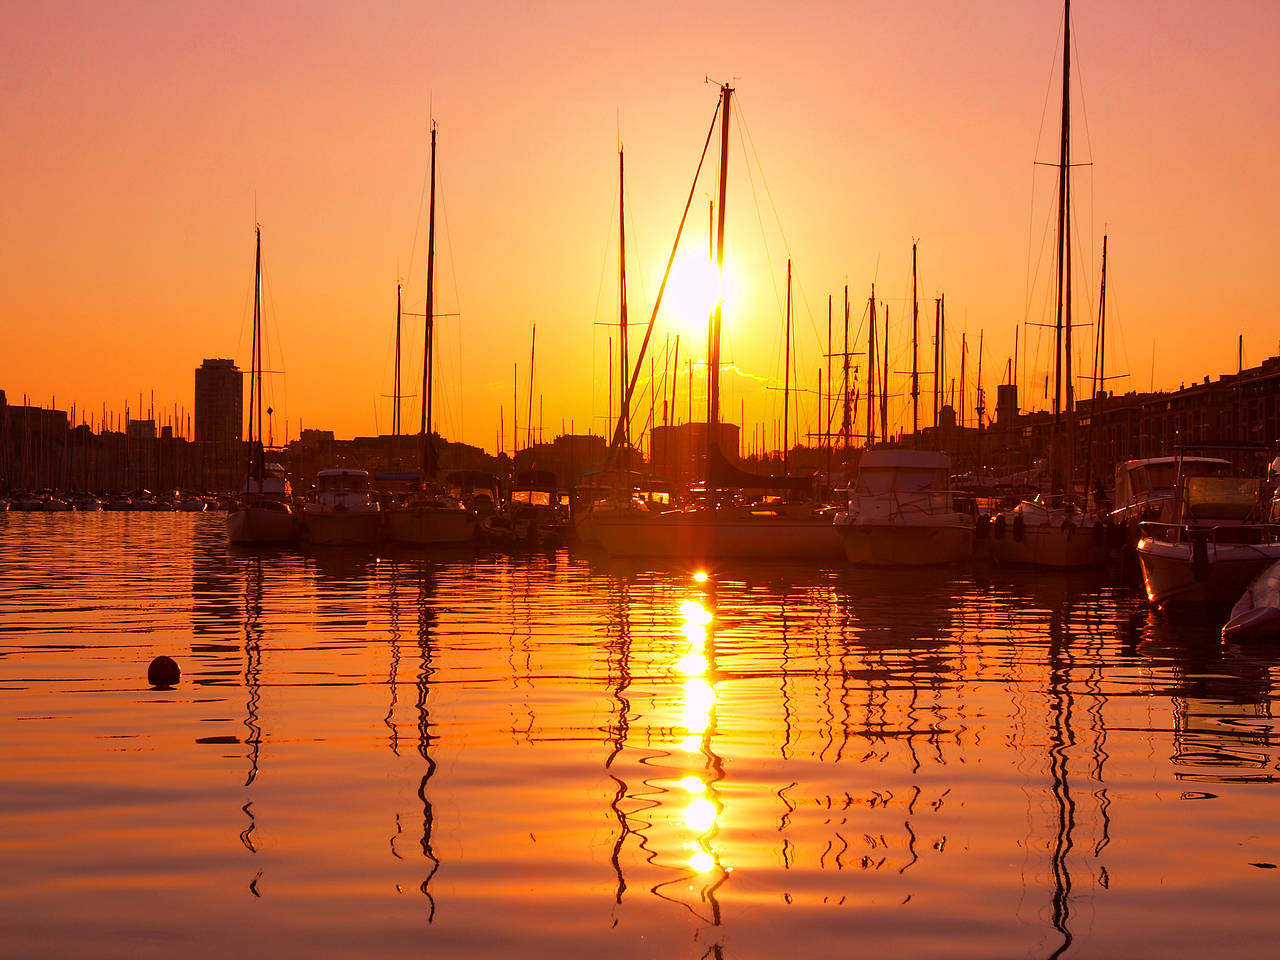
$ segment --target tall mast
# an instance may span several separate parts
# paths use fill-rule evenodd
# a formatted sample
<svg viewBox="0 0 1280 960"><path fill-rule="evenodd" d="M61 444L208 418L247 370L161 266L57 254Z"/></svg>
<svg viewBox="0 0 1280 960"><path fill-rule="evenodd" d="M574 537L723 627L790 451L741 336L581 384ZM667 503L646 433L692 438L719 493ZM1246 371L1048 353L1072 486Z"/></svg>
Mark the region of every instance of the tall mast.
<svg viewBox="0 0 1280 960"><path fill-rule="evenodd" d="M620 145L619 152L619 326L620 337L619 355L620 419L623 431L622 440L624 447L630 447L630 425L628 393L627 385L630 372L628 351L626 270L625 241L624 167L623 150Z"/></svg>
<svg viewBox="0 0 1280 960"><path fill-rule="evenodd" d="M827 364L826 388L827 394L820 419L819 427L826 444L826 471L828 488L831 484L832 442L830 431L832 412L832 379L831 372L832 350L832 326L833 298L829 294L828 301Z"/></svg>
<svg viewBox="0 0 1280 960"><path fill-rule="evenodd" d="M433 119L431 130L431 142L429 220L426 277L426 302L424 314L424 350L423 395L420 432L421 436L421 463L424 482L434 476L434 458L432 454L430 436L433 426L432 393L433 379L434 297L435 211L436 179L435 173L437 128Z"/></svg>
<svg viewBox="0 0 1280 960"><path fill-rule="evenodd" d="M980 329L975 408L976 418L977 440L976 445L977 449L976 466L980 469L982 465L981 458L981 446L985 408L985 402L983 388L983 373L984 329Z"/></svg>
<svg viewBox="0 0 1280 960"><path fill-rule="evenodd" d="M876 363L876 311L874 287L873 282L869 302L868 366L867 385L866 445L869 449L874 442L875 424L875 385Z"/></svg>
<svg viewBox="0 0 1280 960"><path fill-rule="evenodd" d="M881 381L880 402L881 436L882 442L888 443L888 395L889 373L889 306L884 304L885 312L883 332L883 360Z"/></svg>
<svg viewBox="0 0 1280 960"><path fill-rule="evenodd" d="M933 418L932 422L935 429L935 442L940 448L941 444L939 413L941 402L941 359L941 298L937 297L935 301L935 319L933 369Z"/></svg>
<svg viewBox="0 0 1280 960"><path fill-rule="evenodd" d="M1071 249L1070 214L1070 0L1064 0L1064 29L1061 130L1060 142L1057 265L1057 311L1055 329L1056 346L1054 416L1055 434L1061 435L1063 404L1067 411L1065 444L1061 481L1069 494L1072 488L1072 445L1074 441L1074 396L1071 371Z"/></svg>
<svg viewBox="0 0 1280 960"><path fill-rule="evenodd" d="M255 226L255 267L253 321L253 342L251 350L251 389L249 407L249 459L246 474L259 480L257 492L261 492L264 456L257 456L262 430L262 368L261 345L261 233L260 226ZM257 434L255 435L255 408Z"/></svg>
<svg viewBox="0 0 1280 960"><path fill-rule="evenodd" d="M1089 428L1086 446L1086 467L1084 477L1086 485L1092 483L1094 425L1096 418L1097 398L1104 386L1106 279L1107 253L1108 238L1104 233L1101 268L1101 282L1098 331L1094 362L1093 387L1091 396Z"/></svg>
<svg viewBox="0 0 1280 960"><path fill-rule="evenodd" d="M842 368L843 375L842 390L842 411L841 432L843 437L844 453L844 465L847 473L849 455L850 435L852 427L850 397L849 314L850 316L847 282L844 287Z"/></svg>
<svg viewBox="0 0 1280 960"><path fill-rule="evenodd" d="M395 360L393 395L393 423L392 428L393 436L398 438L401 432L401 338L402 316L402 285L398 280L397 285Z"/></svg>
<svg viewBox="0 0 1280 960"><path fill-rule="evenodd" d="M945 294L941 294L938 303L938 338L936 374L936 378L942 384L942 388L945 392L946 376L946 365L945 342L946 337L945 314ZM942 403L946 402L945 394L943 396Z"/></svg>
<svg viewBox="0 0 1280 960"><path fill-rule="evenodd" d="M710 480L712 462L711 451L719 448L718 428L720 417L720 350L723 295L723 270L730 118L732 87L725 83L721 88L722 98L720 160L715 254L717 282L717 297L709 328L708 371L708 410L706 438L708 494L713 489Z"/></svg>
<svg viewBox="0 0 1280 960"><path fill-rule="evenodd" d="M710 325L710 340L708 358L708 450L718 444L717 430L720 418L720 352L723 292L724 235L725 229L728 157L732 87L725 83L721 88L722 98L720 160L715 252L717 280L717 297Z"/></svg>
<svg viewBox="0 0 1280 960"><path fill-rule="evenodd" d="M911 386L912 408L912 441L914 445L919 423L919 388L918 365L918 311L917 288L917 245L913 240L912 251L912 382Z"/></svg>
<svg viewBox="0 0 1280 960"><path fill-rule="evenodd" d="M536 323L533 323L531 343L530 378L528 396L527 419L527 440L530 447L534 446L534 424L532 414L532 406L534 390L536 346Z"/></svg>
<svg viewBox="0 0 1280 960"><path fill-rule="evenodd" d="M789 400L792 311L792 261L788 257L787 272L785 344L784 351L784 407L783 430L783 467L784 475L789 474Z"/></svg>

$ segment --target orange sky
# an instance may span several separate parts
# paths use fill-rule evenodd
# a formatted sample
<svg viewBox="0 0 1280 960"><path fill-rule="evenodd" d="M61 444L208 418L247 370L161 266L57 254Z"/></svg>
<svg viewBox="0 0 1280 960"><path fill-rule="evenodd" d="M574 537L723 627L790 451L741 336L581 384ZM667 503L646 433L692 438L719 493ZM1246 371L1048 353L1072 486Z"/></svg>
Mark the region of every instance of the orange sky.
<svg viewBox="0 0 1280 960"><path fill-rule="evenodd" d="M795 259L799 369L812 390L825 340L825 297L849 282L856 331L871 281L891 309L894 370L906 370L910 243L919 237L922 330L932 333L933 297L946 292L952 374L961 330L969 331L971 382L979 330L986 330L986 386L997 383L1019 322L1045 318L1049 252L1028 290L1049 216L1055 151L1060 4L1054 0L927 0L917 4L375 4L10 4L0 67L3 178L0 384L11 400L121 409L141 391L190 410L194 369L205 356L234 356L247 368L254 213L263 227L268 307L276 440L303 420L347 436L389 429L395 278L405 277L409 310L422 310L425 218L419 215L431 112L440 124L441 217L437 309L441 314L439 397L445 435L495 449L499 404L511 429L512 363L520 363L521 423L525 421L530 326L538 323L538 382L547 433L605 427L607 323L616 318L616 152L619 127L627 150L631 322L646 320L717 94L702 78L736 78L738 115L730 161L728 256L737 284L725 309L725 355L742 373L724 375L726 417L780 418L781 340L781 293L787 253ZM1276 256L1280 210L1273 167L1280 149L1279 10L1267 2L1076 2L1072 13L1084 107L1077 112L1077 191L1080 323L1094 310L1103 224L1111 234L1108 292L1116 389L1138 389L1157 388L1235 369L1237 334L1243 333L1246 364L1278 352ZM706 256L706 197L714 191L714 156L682 246L691 263ZM682 332L681 359L705 354L705 330L673 309L656 334ZM1023 382L1043 378L1048 358L1033 329ZM1089 370L1090 331L1079 331L1080 355ZM892 417L910 418L899 396Z"/></svg>

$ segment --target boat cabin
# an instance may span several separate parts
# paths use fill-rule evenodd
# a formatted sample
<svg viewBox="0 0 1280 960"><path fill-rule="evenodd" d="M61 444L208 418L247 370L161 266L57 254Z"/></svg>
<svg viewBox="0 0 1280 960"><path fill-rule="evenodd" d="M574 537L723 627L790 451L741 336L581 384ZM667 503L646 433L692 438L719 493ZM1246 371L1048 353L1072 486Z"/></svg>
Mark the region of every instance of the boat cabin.
<svg viewBox="0 0 1280 960"><path fill-rule="evenodd" d="M1145 514L1159 511L1174 504L1178 477L1229 477L1232 473L1232 464L1225 459L1204 457L1159 457L1126 461L1116 466L1115 508L1112 514L1124 516L1136 512ZM1163 519L1151 515L1150 519Z"/></svg>

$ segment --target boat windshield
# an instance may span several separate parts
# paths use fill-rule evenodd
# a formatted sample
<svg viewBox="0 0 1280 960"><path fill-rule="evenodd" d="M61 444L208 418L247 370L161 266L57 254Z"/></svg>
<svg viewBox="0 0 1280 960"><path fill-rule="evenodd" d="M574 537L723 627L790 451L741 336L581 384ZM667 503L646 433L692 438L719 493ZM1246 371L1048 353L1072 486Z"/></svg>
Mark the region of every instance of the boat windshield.
<svg viewBox="0 0 1280 960"><path fill-rule="evenodd" d="M511 499L513 503L524 504L529 504L535 506L549 506L551 503L551 495L548 491L532 490L514 490L511 495Z"/></svg>
<svg viewBox="0 0 1280 960"><path fill-rule="evenodd" d="M1158 464L1149 464L1135 472L1135 489L1159 495L1171 496L1175 488L1180 466L1175 462ZM1182 477L1229 477L1232 467L1228 464L1220 464L1191 461L1184 461L1181 466Z"/></svg>
<svg viewBox="0 0 1280 960"><path fill-rule="evenodd" d="M1224 477L1185 477L1183 495L1183 518L1189 520L1247 520L1256 515L1259 509L1260 483L1255 479Z"/></svg>
<svg viewBox="0 0 1280 960"><path fill-rule="evenodd" d="M857 486L857 494L863 496L874 496L895 493L932 493L946 488L938 470L927 468L906 468L894 467L863 469L859 471Z"/></svg>
<svg viewBox="0 0 1280 960"><path fill-rule="evenodd" d="M318 478L318 491L323 492L358 492L365 491L369 486L368 476L356 474L340 474L338 475L322 476Z"/></svg>

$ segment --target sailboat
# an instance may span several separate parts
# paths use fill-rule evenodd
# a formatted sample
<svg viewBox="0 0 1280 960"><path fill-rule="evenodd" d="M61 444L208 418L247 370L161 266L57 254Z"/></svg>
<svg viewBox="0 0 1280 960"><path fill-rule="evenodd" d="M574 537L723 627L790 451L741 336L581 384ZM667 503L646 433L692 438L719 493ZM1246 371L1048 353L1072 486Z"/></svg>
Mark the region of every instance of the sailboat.
<svg viewBox="0 0 1280 960"><path fill-rule="evenodd" d="M603 470L581 478L574 491L570 513L572 531L580 543L597 546L601 543L595 526L599 518L628 514L639 507L634 495L642 478L630 469L631 459L629 374L627 280L626 273L624 152L620 144L618 153L619 165L619 258L618 385L620 444L617 451L620 462L616 469Z"/></svg>
<svg viewBox="0 0 1280 960"><path fill-rule="evenodd" d="M266 464L262 437L262 365L261 270L261 229L257 226L256 231L252 353L250 379L248 460L245 483L227 520L229 542L239 544L288 542L297 539L299 532L298 519L291 508L291 486L282 468L276 464Z"/></svg>
<svg viewBox="0 0 1280 960"><path fill-rule="evenodd" d="M706 499L692 508L655 514L647 510L631 509L596 518L595 531L605 551L611 555L664 557L691 560L722 559L843 559L843 547L832 521L809 508L785 503L739 504L725 494L729 488L772 488L799 487L802 483L785 477L757 477L732 464L721 447L719 380L722 300L718 300L709 321L708 410L706 429ZM716 237L716 266L719 277L723 274L730 113L733 87L723 84L717 110L720 126L720 159ZM643 345L631 378L628 397L638 378L644 351ZM624 429L620 420L614 434L614 448L618 448ZM812 486L806 477L803 486Z"/></svg>
<svg viewBox="0 0 1280 960"><path fill-rule="evenodd" d="M993 523L992 554L1000 563L1059 568L1076 568L1100 565L1105 560L1106 532L1103 520L1076 500L1074 485L1075 406L1071 347L1072 320L1070 186L1070 49L1071 27L1070 0L1065 0L1060 155L1058 167L1057 264L1057 305L1055 327L1055 387L1051 469L1055 489L1052 496L1025 501L997 516Z"/></svg>
<svg viewBox="0 0 1280 960"><path fill-rule="evenodd" d="M476 519L458 499L433 489L437 466L432 439L433 340L434 336L434 295L436 126L433 121L431 132L430 187L426 287L425 324L420 442L421 489L405 501L391 505L385 512L385 533L393 541L415 544L452 544L470 542L475 534Z"/></svg>

